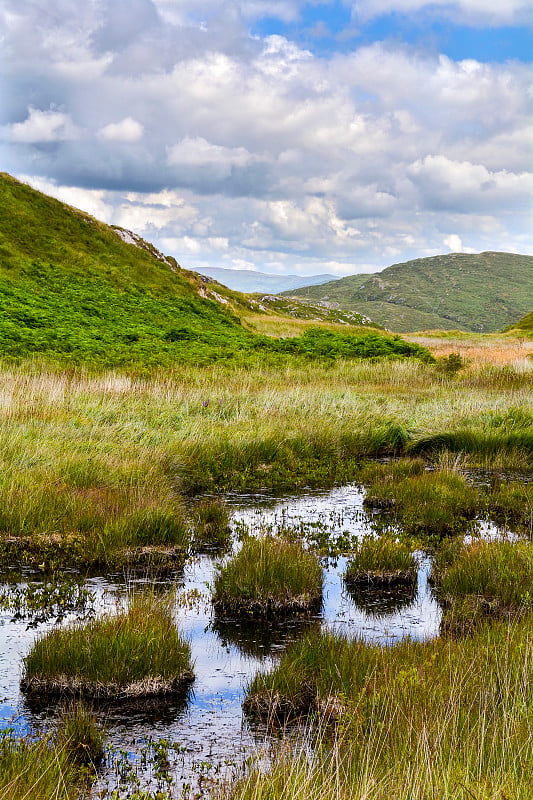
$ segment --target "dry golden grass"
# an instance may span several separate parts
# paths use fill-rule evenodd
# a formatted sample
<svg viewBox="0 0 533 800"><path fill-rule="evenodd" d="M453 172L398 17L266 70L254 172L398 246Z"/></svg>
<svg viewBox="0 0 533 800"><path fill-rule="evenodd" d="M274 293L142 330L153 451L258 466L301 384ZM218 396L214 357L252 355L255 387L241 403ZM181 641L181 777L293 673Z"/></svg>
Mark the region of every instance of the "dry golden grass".
<svg viewBox="0 0 533 800"><path fill-rule="evenodd" d="M428 348L436 358L448 357L451 353L459 353L469 367L479 367L489 364L497 366L513 365L518 369L533 369L533 362L527 358L533 354L533 340L504 336L490 335L464 334L464 336L438 338L438 334L429 336L422 333L404 335L406 339Z"/></svg>

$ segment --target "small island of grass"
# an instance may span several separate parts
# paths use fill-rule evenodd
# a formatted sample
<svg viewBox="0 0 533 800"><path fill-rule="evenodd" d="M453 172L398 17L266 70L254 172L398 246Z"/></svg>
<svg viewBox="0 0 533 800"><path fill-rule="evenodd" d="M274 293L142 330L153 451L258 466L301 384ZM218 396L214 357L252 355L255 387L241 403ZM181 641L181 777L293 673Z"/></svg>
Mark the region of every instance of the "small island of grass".
<svg viewBox="0 0 533 800"><path fill-rule="evenodd" d="M127 611L115 615L109 614L85 623L76 623L65 628L55 628L36 641L25 660L21 687L24 692L36 696L83 696L98 699L120 700L164 696L181 693L195 679L191 667L189 644L183 640L173 622L168 598L164 600L147 595L134 598Z"/></svg>
<svg viewBox="0 0 533 800"><path fill-rule="evenodd" d="M246 616L304 615L318 611L321 605L323 576L321 566L315 555L305 550L300 543L268 536L262 539L248 539L238 554L224 566L220 567L215 581L213 603L216 611L222 614Z"/></svg>
<svg viewBox="0 0 533 800"><path fill-rule="evenodd" d="M345 580L348 585L376 586L415 585L417 580L417 561L406 544L387 537L380 537L375 539L369 538L363 540L359 545L348 565L345 575Z"/></svg>

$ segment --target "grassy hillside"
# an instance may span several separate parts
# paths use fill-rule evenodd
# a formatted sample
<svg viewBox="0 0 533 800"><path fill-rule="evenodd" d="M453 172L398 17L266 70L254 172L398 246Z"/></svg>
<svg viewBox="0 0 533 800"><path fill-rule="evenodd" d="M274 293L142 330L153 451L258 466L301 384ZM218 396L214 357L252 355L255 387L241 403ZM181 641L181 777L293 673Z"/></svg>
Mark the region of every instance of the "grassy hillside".
<svg viewBox="0 0 533 800"><path fill-rule="evenodd" d="M524 336L533 337L533 311L531 311L514 324L506 328L506 332L509 332L519 336L523 335Z"/></svg>
<svg viewBox="0 0 533 800"><path fill-rule="evenodd" d="M506 253L486 252L477 255L455 253L416 260L390 266L380 273L372 275L354 275L333 282L291 291L292 295L309 300L337 303L341 309L364 314L385 327L403 332L426 328L459 329L486 332L493 332L501 329L529 311L533 305L533 257Z"/></svg>
<svg viewBox="0 0 533 800"><path fill-rule="evenodd" d="M257 310L257 304L211 280L181 268L174 259L165 256L133 233L108 226L3 174L0 178L0 358L17 360L36 355L62 363L147 368L183 363L203 364L222 360L255 363L266 358L275 363L292 359L348 357L415 356L432 359L428 352L414 344L373 334L352 336L330 331L306 331L300 338L282 339L263 336L242 326L238 314Z"/></svg>

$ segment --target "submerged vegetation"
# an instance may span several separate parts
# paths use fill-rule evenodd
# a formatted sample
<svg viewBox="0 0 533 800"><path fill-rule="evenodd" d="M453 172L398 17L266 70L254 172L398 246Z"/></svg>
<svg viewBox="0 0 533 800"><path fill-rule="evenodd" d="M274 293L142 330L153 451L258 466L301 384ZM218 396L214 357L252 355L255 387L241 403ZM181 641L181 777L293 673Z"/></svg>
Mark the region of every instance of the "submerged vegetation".
<svg viewBox="0 0 533 800"><path fill-rule="evenodd" d="M249 538L244 543L241 550L226 564L221 566L216 576L214 586L213 603L216 611L225 614L251 616L265 616L289 614L307 614L320 608L322 597L322 569L316 557L304 549L300 543L267 536L260 539Z"/></svg>
<svg viewBox="0 0 533 800"><path fill-rule="evenodd" d="M139 595L134 597L127 611L111 614L82 623L75 623L64 628L55 628L36 640L25 660L21 686L24 692L38 696L85 696L104 699L120 699L170 695L183 691L193 680L189 646L181 637L173 622L169 598L158 599L152 595Z"/></svg>

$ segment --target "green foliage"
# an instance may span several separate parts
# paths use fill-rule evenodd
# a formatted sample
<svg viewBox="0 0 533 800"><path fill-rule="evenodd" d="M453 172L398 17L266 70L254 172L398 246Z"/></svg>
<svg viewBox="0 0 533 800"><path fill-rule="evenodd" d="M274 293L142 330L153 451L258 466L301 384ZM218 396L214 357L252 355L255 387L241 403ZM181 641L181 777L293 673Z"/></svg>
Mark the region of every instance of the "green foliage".
<svg viewBox="0 0 533 800"><path fill-rule="evenodd" d="M331 303L337 303L342 311L358 312L393 330L404 332L417 330L458 328L473 331L497 331L527 313L533 305L533 257L507 253L485 252L480 254L455 253L420 259L393 265L375 275L354 275L324 284L300 288L284 293L315 302L324 299Z"/></svg>
<svg viewBox="0 0 533 800"><path fill-rule="evenodd" d="M439 359L437 363L437 369L444 374L449 375L455 375L460 370L464 368L465 364L463 359L459 353L450 353L450 354Z"/></svg>
<svg viewBox="0 0 533 800"><path fill-rule="evenodd" d="M27 690L40 681L51 687L56 684L56 691L68 693L70 687L77 691L98 694L98 687L113 686L116 694L132 683L156 678L174 680L190 672L190 647L181 637L173 622L169 599L156 599L153 595L137 595L132 600L127 611L103 616L85 623L75 623L65 628L55 628L37 639L24 661L24 676L21 685Z"/></svg>
<svg viewBox="0 0 533 800"><path fill-rule="evenodd" d="M273 364L292 358L337 358L414 357L431 360L428 351L398 339L343 335L312 331L297 340L276 340L247 331L229 308L249 305L243 298L221 286L215 294L206 289L199 276L181 269L174 260L163 256L151 245L139 239L138 246L124 242L115 230L4 175L0 177L0 255L0 296L2 304L0 323L0 356L11 361L38 356L64 365L85 364L95 367L125 367L139 371L185 363L205 365L217 361L260 363L266 356Z"/></svg>
<svg viewBox="0 0 533 800"><path fill-rule="evenodd" d="M279 539L269 536L260 539L250 538L246 540L238 554L225 565L220 566L215 579L213 601L216 609L228 613L267 615L274 613L306 613L320 606L322 595L322 569L316 557L305 550L299 542Z"/></svg>

